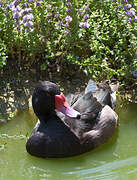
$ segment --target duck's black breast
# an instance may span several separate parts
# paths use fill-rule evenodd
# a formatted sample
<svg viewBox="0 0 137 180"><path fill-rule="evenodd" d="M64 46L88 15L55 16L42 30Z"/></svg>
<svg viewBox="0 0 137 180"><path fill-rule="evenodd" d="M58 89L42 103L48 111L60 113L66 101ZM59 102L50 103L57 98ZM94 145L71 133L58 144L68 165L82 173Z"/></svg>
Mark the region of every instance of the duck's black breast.
<svg viewBox="0 0 137 180"><path fill-rule="evenodd" d="M32 155L40 157L66 157L76 155L81 153L80 139L71 131L69 127L62 122L57 116L54 116L46 122L42 121L39 121L35 127L30 137L27 142L26 147L27 151Z"/></svg>

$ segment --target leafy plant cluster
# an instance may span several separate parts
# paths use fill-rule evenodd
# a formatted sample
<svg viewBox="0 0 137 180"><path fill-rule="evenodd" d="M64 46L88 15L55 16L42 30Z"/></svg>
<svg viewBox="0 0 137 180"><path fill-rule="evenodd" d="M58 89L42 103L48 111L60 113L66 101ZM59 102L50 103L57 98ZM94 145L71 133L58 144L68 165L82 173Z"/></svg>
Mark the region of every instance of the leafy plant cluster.
<svg viewBox="0 0 137 180"><path fill-rule="evenodd" d="M7 55L6 54L7 50L5 45L1 40L0 38L0 68L2 68L5 64L6 66L6 61Z"/></svg>
<svg viewBox="0 0 137 180"><path fill-rule="evenodd" d="M136 77L137 62L136 58L137 30L137 24L136 5L134 1L122 0L124 1L110 0L101 1L99 0L76 0L56 1L34 0L24 0L4 1L0 0L0 7L0 66L2 67L5 63L5 57L8 56L18 60L18 65L24 61L27 61L28 65L37 61L41 62L41 68L45 71L49 62L55 63L57 61L63 61L77 65L83 70L93 76L91 77L97 79L110 78L117 78L120 80L126 77L130 77L133 71L135 72L134 77Z"/></svg>

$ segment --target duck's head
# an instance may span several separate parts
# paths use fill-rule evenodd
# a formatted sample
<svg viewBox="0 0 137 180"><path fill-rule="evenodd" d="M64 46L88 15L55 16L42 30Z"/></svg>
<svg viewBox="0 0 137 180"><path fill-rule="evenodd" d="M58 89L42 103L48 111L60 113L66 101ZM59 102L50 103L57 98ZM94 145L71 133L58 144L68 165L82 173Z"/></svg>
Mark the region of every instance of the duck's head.
<svg viewBox="0 0 137 180"><path fill-rule="evenodd" d="M54 114L55 114L55 109L61 112L67 116L71 118L77 118L80 116L79 112L78 112L69 106L69 105L66 101L66 99L63 93L60 92L60 88L55 84L51 82L47 81L40 81L34 91L32 98L32 104L35 114L39 117L44 116L48 116Z"/></svg>

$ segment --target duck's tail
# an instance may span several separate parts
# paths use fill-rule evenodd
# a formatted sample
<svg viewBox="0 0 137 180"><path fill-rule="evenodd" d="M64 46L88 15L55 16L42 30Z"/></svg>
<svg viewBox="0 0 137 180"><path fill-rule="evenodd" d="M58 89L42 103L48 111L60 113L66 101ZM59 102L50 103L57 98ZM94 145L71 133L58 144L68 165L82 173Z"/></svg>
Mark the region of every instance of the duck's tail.
<svg viewBox="0 0 137 180"><path fill-rule="evenodd" d="M99 102L104 105L106 105L106 104L113 108L115 108L116 100L116 92L118 88L119 84L120 83L111 83L110 81L106 81L102 83L103 82L99 83L95 83L93 80L89 80L88 84L85 90L85 94L89 93L89 92L93 94L93 98L94 96L97 100Z"/></svg>
<svg viewBox="0 0 137 180"><path fill-rule="evenodd" d="M98 90L97 84L92 80L89 80L88 84L85 90L85 94L90 93L88 92L92 92L92 93Z"/></svg>

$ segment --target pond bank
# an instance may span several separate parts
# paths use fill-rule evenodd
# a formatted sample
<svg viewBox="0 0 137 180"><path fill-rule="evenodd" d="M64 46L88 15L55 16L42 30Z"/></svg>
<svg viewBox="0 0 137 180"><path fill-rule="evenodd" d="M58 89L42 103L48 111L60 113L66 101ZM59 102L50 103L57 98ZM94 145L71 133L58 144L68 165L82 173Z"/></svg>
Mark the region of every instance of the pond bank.
<svg viewBox="0 0 137 180"><path fill-rule="evenodd" d="M65 93L79 91L84 88L86 83L88 82L88 78L84 72L80 71L77 67L69 65L70 66L66 66L60 70L59 70L55 67L47 68L47 70L43 71L38 68L38 67L28 69L22 68L24 69L8 66L1 72L0 91L0 122L5 122L6 119L10 119L15 114L13 113L17 110L23 110L31 106L31 97L34 89L36 85L39 80L47 80L52 81L58 84L62 88L64 88Z"/></svg>
<svg viewBox="0 0 137 180"><path fill-rule="evenodd" d="M52 81L58 84L62 88L64 89L64 93L75 92L81 91L86 85L89 79L92 79L92 77L88 76L82 71L77 67L75 65L65 64L66 65L59 68L59 67L55 65L51 67L50 67L43 71L39 68L40 66L38 65L29 69L24 67L25 68L20 68L16 67L11 64L11 65L6 66L0 73L1 77L0 86L0 122L4 122L8 119L12 118L17 110L23 110L28 108L31 107L31 97L34 89L36 85L39 80L47 80ZM125 92L120 87L120 91L119 94L121 95L120 98L128 100L133 102L137 102L137 88L135 88Z"/></svg>

